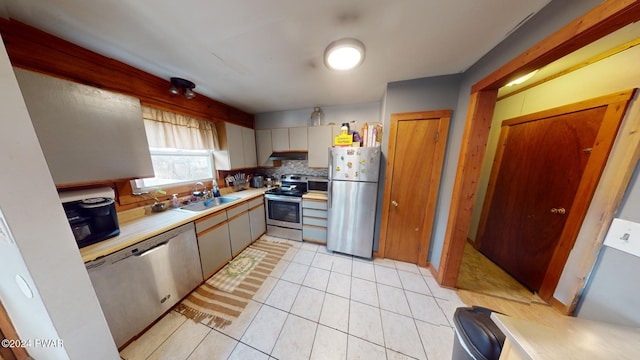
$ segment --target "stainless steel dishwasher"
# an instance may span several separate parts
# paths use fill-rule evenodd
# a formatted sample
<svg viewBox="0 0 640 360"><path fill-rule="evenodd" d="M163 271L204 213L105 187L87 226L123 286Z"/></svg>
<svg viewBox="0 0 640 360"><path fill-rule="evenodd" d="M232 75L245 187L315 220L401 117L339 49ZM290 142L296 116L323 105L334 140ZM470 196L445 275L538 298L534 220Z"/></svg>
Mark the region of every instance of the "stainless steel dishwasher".
<svg viewBox="0 0 640 360"><path fill-rule="evenodd" d="M116 345L120 347L144 329L203 281L196 236L193 223L189 223L151 238L107 256L85 264Z"/></svg>

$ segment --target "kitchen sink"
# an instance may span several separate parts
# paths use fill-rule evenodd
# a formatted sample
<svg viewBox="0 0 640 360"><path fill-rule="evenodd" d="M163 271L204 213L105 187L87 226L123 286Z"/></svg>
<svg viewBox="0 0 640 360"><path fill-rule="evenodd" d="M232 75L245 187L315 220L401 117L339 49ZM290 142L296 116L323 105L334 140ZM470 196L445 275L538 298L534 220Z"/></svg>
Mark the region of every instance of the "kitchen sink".
<svg viewBox="0 0 640 360"><path fill-rule="evenodd" d="M219 197L211 199L200 201L183 206L178 209L190 211L197 212L206 210L238 200L241 198L234 197L230 197L222 196L224 197Z"/></svg>

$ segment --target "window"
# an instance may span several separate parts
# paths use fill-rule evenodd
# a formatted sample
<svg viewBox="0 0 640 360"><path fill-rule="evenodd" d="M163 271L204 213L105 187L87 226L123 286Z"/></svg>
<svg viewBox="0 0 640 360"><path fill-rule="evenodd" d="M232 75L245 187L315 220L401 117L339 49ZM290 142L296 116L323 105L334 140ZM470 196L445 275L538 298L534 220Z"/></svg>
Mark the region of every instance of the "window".
<svg viewBox="0 0 640 360"><path fill-rule="evenodd" d="M134 181L134 191L148 191L152 188L165 187L168 185L178 185L186 183L193 183L200 180L209 180L213 178L215 170L213 165L212 152L205 150L191 150L150 148L151 157L155 175L153 178L138 179Z"/></svg>
<svg viewBox="0 0 640 360"><path fill-rule="evenodd" d="M215 171L213 159L213 151L218 150L218 142L215 124L209 121L200 120L161 110L143 106L142 109L145 129L149 146L155 176L152 178L138 179L131 182L134 192L143 192L155 188L191 183L196 181L209 180L214 178Z"/></svg>

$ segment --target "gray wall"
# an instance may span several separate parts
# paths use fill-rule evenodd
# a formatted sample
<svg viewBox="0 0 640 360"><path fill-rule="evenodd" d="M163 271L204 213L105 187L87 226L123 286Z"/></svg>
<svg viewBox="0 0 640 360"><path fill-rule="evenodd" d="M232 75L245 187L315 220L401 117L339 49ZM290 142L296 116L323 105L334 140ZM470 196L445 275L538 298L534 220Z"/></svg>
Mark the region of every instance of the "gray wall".
<svg viewBox="0 0 640 360"><path fill-rule="evenodd" d="M321 108L323 115L320 125L325 125L333 123L338 125L347 122L380 122L380 102L373 102L371 103L365 103L344 105L328 106L322 106ZM309 125L310 116L313 111L313 108L290 110L256 114L255 117L255 129L266 129L305 126Z"/></svg>
<svg viewBox="0 0 640 360"><path fill-rule="evenodd" d="M576 18L602 2L597 0L554 0L521 27L493 49L464 73L459 92L458 102L454 111L445 160L441 187L435 221L434 232L432 237L430 254L428 259L435 269L439 269L451 198L464 127L469 104L469 97L473 85L517 56Z"/></svg>
<svg viewBox="0 0 640 360"><path fill-rule="evenodd" d="M628 187L618 210L616 217L635 222L640 222L640 166L636 166L633 176Z"/></svg>
<svg viewBox="0 0 640 360"><path fill-rule="evenodd" d="M389 139L390 115L396 113L435 110L455 109L458 101L458 96L462 75L459 74L388 83L383 106L384 111L383 122L384 131L382 145L383 160L381 164L381 174L385 174L386 168L386 161ZM382 199L384 186L384 175L380 179L378 195L378 205L376 213L376 224L374 244L374 249L378 249ZM440 194L451 192L453 182L442 180ZM436 213L440 213L443 199L439 195ZM447 142L447 154L452 149L451 135ZM464 128L464 118L459 126ZM450 196L443 201L450 202ZM455 126L452 119L451 127ZM433 247L433 235L431 244ZM454 148L460 145L453 145ZM434 235L436 230L434 226Z"/></svg>

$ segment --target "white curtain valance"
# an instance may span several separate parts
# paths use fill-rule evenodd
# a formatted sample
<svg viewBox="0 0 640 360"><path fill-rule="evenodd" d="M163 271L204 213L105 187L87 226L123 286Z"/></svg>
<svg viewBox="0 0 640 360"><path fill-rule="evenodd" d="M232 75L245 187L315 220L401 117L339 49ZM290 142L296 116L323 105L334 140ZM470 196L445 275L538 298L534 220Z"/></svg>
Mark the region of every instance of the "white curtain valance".
<svg viewBox="0 0 640 360"><path fill-rule="evenodd" d="M219 150L218 136L214 123L209 121L201 120L182 115L145 106L142 106L143 119L148 141L151 148L170 148L190 150Z"/></svg>

